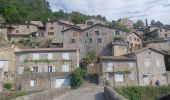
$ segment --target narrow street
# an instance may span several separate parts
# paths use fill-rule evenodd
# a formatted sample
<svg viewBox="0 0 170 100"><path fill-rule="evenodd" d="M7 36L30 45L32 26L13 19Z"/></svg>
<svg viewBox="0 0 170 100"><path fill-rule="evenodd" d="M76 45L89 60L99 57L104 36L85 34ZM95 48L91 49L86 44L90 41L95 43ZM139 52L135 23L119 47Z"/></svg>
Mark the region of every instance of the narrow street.
<svg viewBox="0 0 170 100"><path fill-rule="evenodd" d="M74 90L72 90L70 95L66 98L63 100L106 100L104 95L104 91L103 88L95 85L96 86L88 86L82 87L78 89Z"/></svg>

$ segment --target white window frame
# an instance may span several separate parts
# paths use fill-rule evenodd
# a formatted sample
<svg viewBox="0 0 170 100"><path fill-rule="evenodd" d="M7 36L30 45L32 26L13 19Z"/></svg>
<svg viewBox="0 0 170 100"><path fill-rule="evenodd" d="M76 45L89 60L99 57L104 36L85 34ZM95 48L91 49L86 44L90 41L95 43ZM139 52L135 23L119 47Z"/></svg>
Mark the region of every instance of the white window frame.
<svg viewBox="0 0 170 100"><path fill-rule="evenodd" d="M123 73L116 73L114 74L115 80L115 82L119 83L122 82L122 83L125 82L125 78Z"/></svg>
<svg viewBox="0 0 170 100"><path fill-rule="evenodd" d="M69 53L63 53L62 55L64 60L69 60L70 56L69 58Z"/></svg>
<svg viewBox="0 0 170 100"><path fill-rule="evenodd" d="M145 62L144 61L145 67L150 67L151 65L151 59L146 59L144 60Z"/></svg>
<svg viewBox="0 0 170 100"><path fill-rule="evenodd" d="M108 62L107 65L107 72L113 72L113 63L112 62Z"/></svg>
<svg viewBox="0 0 170 100"><path fill-rule="evenodd" d="M62 72L70 72L70 68L69 65L62 65Z"/></svg>
<svg viewBox="0 0 170 100"><path fill-rule="evenodd" d="M40 56L39 58L40 55L36 53L34 54L33 55L33 60L39 60Z"/></svg>
<svg viewBox="0 0 170 100"><path fill-rule="evenodd" d="M36 86L36 80L30 80L30 86L32 87Z"/></svg>
<svg viewBox="0 0 170 100"><path fill-rule="evenodd" d="M48 53L48 60L52 60L53 58L53 53Z"/></svg>

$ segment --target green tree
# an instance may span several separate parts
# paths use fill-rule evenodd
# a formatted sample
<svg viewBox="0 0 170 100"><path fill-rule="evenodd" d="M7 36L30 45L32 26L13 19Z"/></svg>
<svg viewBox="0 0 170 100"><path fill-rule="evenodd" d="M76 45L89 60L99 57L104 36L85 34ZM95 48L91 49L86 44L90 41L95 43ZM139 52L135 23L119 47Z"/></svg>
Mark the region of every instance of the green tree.
<svg viewBox="0 0 170 100"><path fill-rule="evenodd" d="M134 23L134 28L136 28L136 29L144 26L144 24L142 20L136 20L138 21Z"/></svg>

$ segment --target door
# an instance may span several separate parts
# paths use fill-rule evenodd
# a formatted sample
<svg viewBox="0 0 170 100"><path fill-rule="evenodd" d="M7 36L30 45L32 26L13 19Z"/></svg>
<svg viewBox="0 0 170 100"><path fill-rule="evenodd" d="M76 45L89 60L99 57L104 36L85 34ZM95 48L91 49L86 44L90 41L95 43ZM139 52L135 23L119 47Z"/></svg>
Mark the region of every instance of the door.
<svg viewBox="0 0 170 100"><path fill-rule="evenodd" d="M68 78L64 78L62 79L56 79L56 83L55 87L58 88L66 86L70 86L70 80Z"/></svg>
<svg viewBox="0 0 170 100"><path fill-rule="evenodd" d="M142 79L144 79L144 85L149 85L149 78L150 77L146 76Z"/></svg>

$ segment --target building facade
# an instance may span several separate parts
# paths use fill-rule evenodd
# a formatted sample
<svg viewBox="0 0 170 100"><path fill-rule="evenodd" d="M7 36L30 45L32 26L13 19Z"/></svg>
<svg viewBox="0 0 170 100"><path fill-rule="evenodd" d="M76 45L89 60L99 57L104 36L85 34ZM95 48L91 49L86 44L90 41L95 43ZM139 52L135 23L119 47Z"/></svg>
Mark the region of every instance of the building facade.
<svg viewBox="0 0 170 100"><path fill-rule="evenodd" d="M25 91L32 91L43 90L51 88L58 88L64 86L69 86L70 84L70 79L69 75L75 68L79 67L79 49L75 48L66 49L60 48L42 48L40 49L33 49L19 50L15 52L16 56L16 74L17 72L16 79L16 88Z"/></svg>

